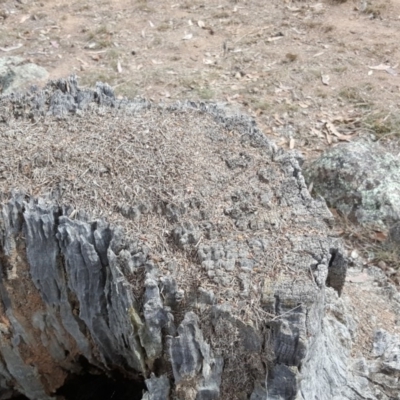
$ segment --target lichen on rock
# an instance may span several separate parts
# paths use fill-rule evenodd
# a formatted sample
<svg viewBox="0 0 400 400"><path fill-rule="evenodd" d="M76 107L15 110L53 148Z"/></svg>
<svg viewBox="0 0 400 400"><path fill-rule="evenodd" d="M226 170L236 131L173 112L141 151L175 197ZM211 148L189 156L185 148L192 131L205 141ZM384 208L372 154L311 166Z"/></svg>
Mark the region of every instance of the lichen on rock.
<svg viewBox="0 0 400 400"><path fill-rule="evenodd" d="M386 230L392 225L400 220L400 162L398 158L376 143L369 143L364 140L339 145L323 153L320 157L309 164L305 170L305 175L309 183L313 183L314 191L325 198L328 204L337 209L345 216L351 220L371 229Z"/></svg>

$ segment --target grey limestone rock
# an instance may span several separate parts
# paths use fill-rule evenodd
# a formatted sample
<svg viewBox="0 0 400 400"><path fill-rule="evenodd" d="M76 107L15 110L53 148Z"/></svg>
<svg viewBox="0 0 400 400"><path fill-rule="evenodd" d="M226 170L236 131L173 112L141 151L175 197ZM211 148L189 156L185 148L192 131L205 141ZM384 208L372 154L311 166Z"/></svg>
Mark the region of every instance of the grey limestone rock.
<svg viewBox="0 0 400 400"><path fill-rule="evenodd" d="M145 381L148 391L148 392L143 395L143 400L163 400L168 399L170 391L170 382L167 376L163 375L159 377L157 377L152 373L150 378Z"/></svg>
<svg viewBox="0 0 400 400"><path fill-rule="evenodd" d="M185 395L193 390L197 399L206 400L218 399L220 392L220 383L223 366L223 361L222 357L214 356L210 347L204 340L202 332L199 326L198 317L192 312L188 312L177 330L178 336L169 340L169 349L172 367L178 395ZM199 385L197 389L193 388L192 381L199 381Z"/></svg>

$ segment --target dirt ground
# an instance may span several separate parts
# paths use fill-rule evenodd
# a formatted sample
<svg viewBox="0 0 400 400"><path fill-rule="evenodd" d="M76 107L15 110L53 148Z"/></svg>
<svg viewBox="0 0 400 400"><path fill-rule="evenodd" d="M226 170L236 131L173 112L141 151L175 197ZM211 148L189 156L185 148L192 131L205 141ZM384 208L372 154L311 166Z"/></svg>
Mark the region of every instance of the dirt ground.
<svg viewBox="0 0 400 400"><path fill-rule="evenodd" d="M378 139L392 141L398 139L400 114L398 108L400 78L397 74L399 59L400 0L324 0L320 1L246 0L164 0L64 1L0 0L0 56L18 55L47 69L51 78L63 77L76 72L82 85L92 85L99 80L108 82L120 96L142 96L158 101L172 101L185 98L228 102L253 115L267 135L272 135L279 145L300 149L309 159L339 141L353 140L356 136L369 135Z"/></svg>
<svg viewBox="0 0 400 400"><path fill-rule="evenodd" d="M48 69L51 80L76 73L82 85L93 85L97 81L109 82L119 96L141 96L157 101L171 102L181 99L207 100L225 102L254 116L263 131L281 146L300 150L309 161L330 146L364 136L385 144L390 150L399 152L400 124L399 102L400 92L399 62L400 0L341 0L301 1L279 0L90 0L83 1L47 0L0 0L0 56L17 55ZM348 296L359 297L349 285Z"/></svg>

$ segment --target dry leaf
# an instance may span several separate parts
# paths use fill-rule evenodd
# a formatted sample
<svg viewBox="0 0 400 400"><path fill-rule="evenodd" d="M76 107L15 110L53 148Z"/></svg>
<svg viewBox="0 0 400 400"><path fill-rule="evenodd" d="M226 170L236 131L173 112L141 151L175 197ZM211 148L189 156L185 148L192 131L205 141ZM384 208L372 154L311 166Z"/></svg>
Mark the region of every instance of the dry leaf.
<svg viewBox="0 0 400 400"><path fill-rule="evenodd" d="M295 143L295 139L293 138L291 138L289 142L289 149L292 149L290 150L294 149Z"/></svg>
<svg viewBox="0 0 400 400"><path fill-rule="evenodd" d="M193 34L192 33L188 33L187 35L186 33L182 39L185 40L189 40L193 38Z"/></svg>
<svg viewBox="0 0 400 400"><path fill-rule="evenodd" d="M235 100L241 100L242 98L242 96L237 93L235 94L234 95L230 97L228 96L226 96L228 102L231 102Z"/></svg>
<svg viewBox="0 0 400 400"><path fill-rule="evenodd" d="M292 12L297 12L301 11L301 8L297 7L286 6L287 9Z"/></svg>
<svg viewBox="0 0 400 400"><path fill-rule="evenodd" d="M152 62L153 64L158 65L163 64L163 62L162 61L154 60L153 58Z"/></svg>
<svg viewBox="0 0 400 400"><path fill-rule="evenodd" d="M330 133L338 138L339 140L344 141L351 141L351 137L346 135L341 134L331 122L328 121L324 123L326 128L329 132Z"/></svg>
<svg viewBox="0 0 400 400"><path fill-rule="evenodd" d="M282 146L286 144L286 139L282 138L284 139L281 139L278 143L277 142L278 146Z"/></svg>
<svg viewBox="0 0 400 400"><path fill-rule="evenodd" d="M267 38L268 43L269 42L272 42L277 41L283 38L283 36L273 36L275 37L271 37Z"/></svg>
<svg viewBox="0 0 400 400"><path fill-rule="evenodd" d="M356 123L360 122L360 118L347 116L343 117L344 116L334 116L331 120L332 123L336 122L343 123L347 124Z"/></svg>
<svg viewBox="0 0 400 400"><path fill-rule="evenodd" d="M289 91L293 90L293 87L289 86L286 86L281 83L279 85L279 89L281 89L283 91Z"/></svg>
<svg viewBox="0 0 400 400"><path fill-rule="evenodd" d="M340 216L340 215L337 210L333 208L329 208L329 210L333 216L335 218L339 218Z"/></svg>
<svg viewBox="0 0 400 400"><path fill-rule="evenodd" d="M149 20L149 24L153 29L154 25L151 21L150 22Z"/></svg>
<svg viewBox="0 0 400 400"><path fill-rule="evenodd" d="M332 144L332 139L328 132L325 132L326 138L329 145Z"/></svg>
<svg viewBox="0 0 400 400"><path fill-rule="evenodd" d="M329 132L338 137L342 136L341 135L337 130L335 126L330 122L328 121L329 122L325 122L325 124L326 128L330 131Z"/></svg>
<svg viewBox="0 0 400 400"><path fill-rule="evenodd" d="M332 232L332 236L341 236L345 234L346 232L344 230L340 229L336 230L333 230Z"/></svg>
<svg viewBox="0 0 400 400"><path fill-rule="evenodd" d="M369 66L368 68L372 70L377 70L386 71L388 68L392 68L388 65L382 64L380 64L376 66Z"/></svg>
<svg viewBox="0 0 400 400"><path fill-rule="evenodd" d="M205 28L205 24L204 21L200 20L199 19L197 23L200 28Z"/></svg>
<svg viewBox="0 0 400 400"><path fill-rule="evenodd" d="M311 130L312 134L321 138L325 137L324 136L323 133L319 130L314 128L311 128Z"/></svg>
<svg viewBox="0 0 400 400"><path fill-rule="evenodd" d="M276 115L275 113L274 118L277 124L282 125L284 125L284 122L279 118L277 114Z"/></svg>
<svg viewBox="0 0 400 400"><path fill-rule="evenodd" d="M387 234L383 232L379 231L375 231L374 234L374 239L378 241L383 242L387 240Z"/></svg>
<svg viewBox="0 0 400 400"><path fill-rule="evenodd" d="M325 6L321 3L316 3L315 5L311 5L310 8L312 8L317 11L322 10L324 7Z"/></svg>
<svg viewBox="0 0 400 400"><path fill-rule="evenodd" d="M85 67L88 67L89 65L89 64L85 62L85 61L80 58L77 57L76 59Z"/></svg>
<svg viewBox="0 0 400 400"><path fill-rule="evenodd" d="M325 85L329 85L330 78L329 75L321 75L321 79L323 84Z"/></svg>
<svg viewBox="0 0 400 400"><path fill-rule="evenodd" d="M20 23L23 23L30 18L30 15L23 15L20 20Z"/></svg>
<svg viewBox="0 0 400 400"><path fill-rule="evenodd" d="M118 73L122 73L122 69L120 61L118 59L117 66L117 71Z"/></svg>
<svg viewBox="0 0 400 400"><path fill-rule="evenodd" d="M367 67L371 70L373 70L384 71L396 77L397 73L394 69L397 65L393 67L389 66L391 65L380 64L376 66L371 66Z"/></svg>
<svg viewBox="0 0 400 400"><path fill-rule="evenodd" d="M20 43L21 44L16 45L16 46L4 48L5 47L0 47L0 50L4 52L7 52L12 51L18 49L24 45Z"/></svg>

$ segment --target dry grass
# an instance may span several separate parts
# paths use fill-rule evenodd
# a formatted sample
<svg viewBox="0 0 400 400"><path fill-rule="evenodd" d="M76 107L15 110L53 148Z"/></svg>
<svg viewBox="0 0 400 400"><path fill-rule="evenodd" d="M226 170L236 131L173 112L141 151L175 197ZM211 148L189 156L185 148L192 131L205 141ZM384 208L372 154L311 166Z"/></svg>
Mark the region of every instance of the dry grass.
<svg viewBox="0 0 400 400"><path fill-rule="evenodd" d="M377 232L362 227L352 222L340 213L336 211L336 226L341 236L347 244L348 248L357 249L369 265L374 265L379 266L396 285L400 284L400 252L398 246L390 242L387 238L387 232Z"/></svg>
<svg viewBox="0 0 400 400"><path fill-rule="evenodd" d="M378 139L392 138L392 139L400 136L400 118L398 110L394 111L382 111L376 110L365 115L363 119L363 127L369 132L374 134Z"/></svg>
<svg viewBox="0 0 400 400"><path fill-rule="evenodd" d="M347 101L356 105L364 105L368 104L368 102L365 97L360 87L345 87L340 90L339 95L342 98Z"/></svg>
<svg viewBox="0 0 400 400"><path fill-rule="evenodd" d="M200 99L205 100L210 100L214 97L214 93L212 89L207 87L202 87L196 89L198 95Z"/></svg>

